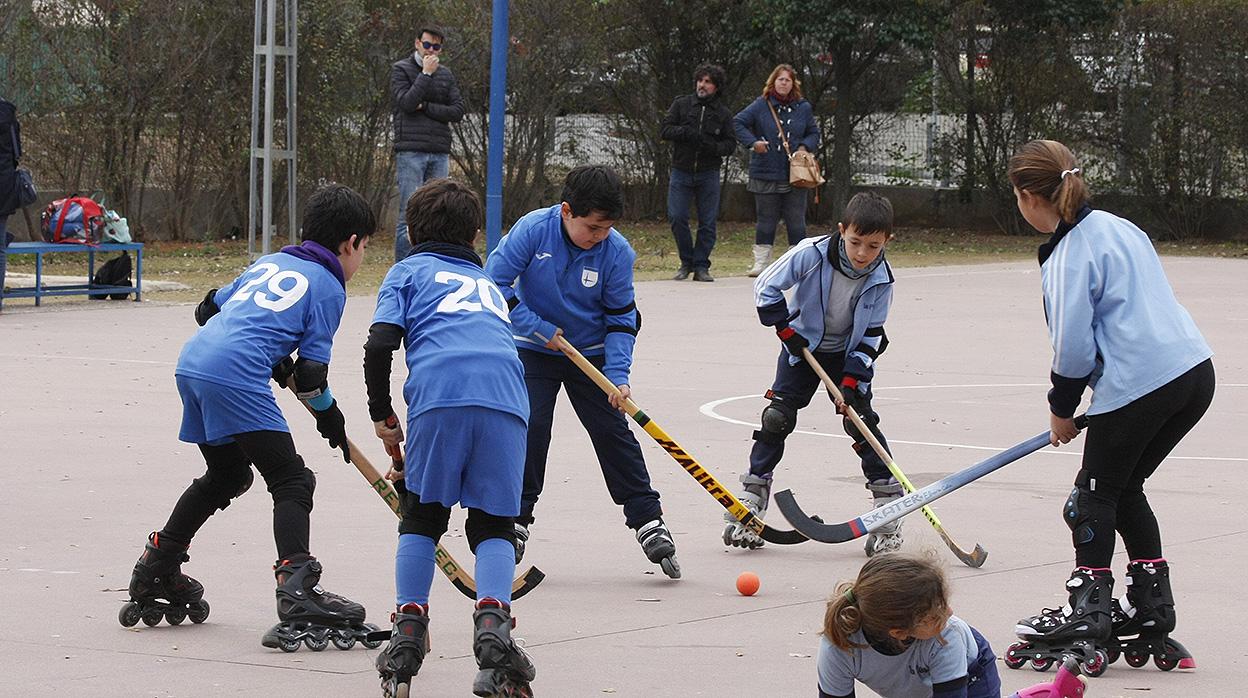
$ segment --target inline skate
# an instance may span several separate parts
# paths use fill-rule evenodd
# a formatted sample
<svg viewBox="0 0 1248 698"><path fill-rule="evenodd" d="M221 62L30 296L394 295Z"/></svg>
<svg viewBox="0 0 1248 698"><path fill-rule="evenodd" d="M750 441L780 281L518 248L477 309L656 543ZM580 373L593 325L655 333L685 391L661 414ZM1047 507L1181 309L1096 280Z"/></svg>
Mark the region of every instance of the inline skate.
<svg viewBox="0 0 1248 698"><path fill-rule="evenodd" d="M902 520L898 519L880 527L870 533L867 538L865 545L865 551L868 557L885 553L896 552L900 550L903 542L901 531ZM904 496L905 492L903 486L893 478L873 480L867 483L866 488L871 491L873 499L873 508L880 508Z"/></svg>
<svg viewBox="0 0 1248 698"><path fill-rule="evenodd" d="M1176 668L1193 669L1197 666L1191 654L1183 645L1169 637L1175 626L1174 602L1169 581L1169 567L1164 559L1131 561L1127 566L1125 594L1113 604L1113 635L1109 644L1108 653L1110 664L1122 656L1130 667L1143 667L1151 657L1158 668L1168 672Z"/></svg>
<svg viewBox="0 0 1248 698"><path fill-rule="evenodd" d="M493 598L483 598L476 603L474 614L474 653L479 669L473 683L473 695L491 698L532 698L533 694L530 684L535 678L536 670L530 657L510 636L516 622L511 616L509 606Z"/></svg>
<svg viewBox="0 0 1248 698"><path fill-rule="evenodd" d="M1109 570L1080 567L1075 570L1066 584L1069 595L1068 604L1059 609L1045 609L1039 614L1019 621L1015 631L1022 641L1009 646L1004 657L1005 666L1017 670L1030 661L1035 671L1045 671L1056 662L1064 662L1068 657L1076 659L1085 675L1095 677L1103 674L1109 663L1108 649L1112 630L1111 614L1113 579Z"/></svg>
<svg viewBox="0 0 1248 698"><path fill-rule="evenodd" d="M636 531L636 537L641 546L646 557L652 562L659 565L664 573L672 579L679 579L681 575L680 567L676 557L676 549L672 535L661 518L642 524Z"/></svg>
<svg viewBox="0 0 1248 698"><path fill-rule="evenodd" d="M298 650L301 642L313 651L323 651L331 642L340 650L350 650L358 641L369 649L379 647L383 639L369 634L379 630L375 625L364 623L365 613L363 606L342 596L325 591L319 583L323 567L313 556L304 555L277 562L274 568L277 585L276 594L279 622L265 633L261 642L263 646L289 652Z"/></svg>
<svg viewBox="0 0 1248 698"><path fill-rule="evenodd" d="M411 690L411 681L417 674L430 647L428 631L429 616L427 607L413 602L401 606L391 617L392 627L389 643L378 656L375 663L381 679L382 693L385 698L408 698Z"/></svg>
<svg viewBox="0 0 1248 698"><path fill-rule="evenodd" d="M171 625L178 625L188 618L194 623L201 623L208 617L210 609L208 602L202 599L204 588L198 581L182 573L180 567L183 562L189 561L188 545L162 540L156 531L149 535L145 549L135 565L129 585L130 600L119 611L119 621L123 627L133 627L140 619L148 626L156 626L162 617Z"/></svg>
<svg viewBox="0 0 1248 698"><path fill-rule="evenodd" d="M747 472L740 479L744 487L737 499L760 519L764 519L769 505L771 485L773 481L771 472L760 477ZM755 549L764 546L764 540L749 529L730 513L725 511L724 518L726 524L723 534L723 542L727 546Z"/></svg>

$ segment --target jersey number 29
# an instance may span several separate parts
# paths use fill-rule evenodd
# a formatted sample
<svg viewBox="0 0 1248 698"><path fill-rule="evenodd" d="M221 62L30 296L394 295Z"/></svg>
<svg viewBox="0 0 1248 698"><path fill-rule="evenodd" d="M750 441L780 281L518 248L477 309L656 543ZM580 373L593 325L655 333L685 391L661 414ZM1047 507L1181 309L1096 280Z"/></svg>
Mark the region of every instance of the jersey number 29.
<svg viewBox="0 0 1248 698"><path fill-rule="evenodd" d="M446 295L438 305L435 311L443 313L470 312L479 312L485 309L493 313L505 322L510 323L509 314L505 300L501 292L492 282L485 278L475 278L448 271L438 271L434 278L437 283L459 285ZM474 296L480 300L471 300Z"/></svg>
<svg viewBox="0 0 1248 698"><path fill-rule="evenodd" d="M279 267L275 264L267 262L255 265L252 271L260 271L259 275L243 284L226 302L226 304L237 301L244 302L250 298L259 306L279 313L294 305L307 291L309 284L308 278L297 272L289 270L279 272ZM266 290L252 290L267 282ZM293 280L293 284L283 286L283 282Z"/></svg>

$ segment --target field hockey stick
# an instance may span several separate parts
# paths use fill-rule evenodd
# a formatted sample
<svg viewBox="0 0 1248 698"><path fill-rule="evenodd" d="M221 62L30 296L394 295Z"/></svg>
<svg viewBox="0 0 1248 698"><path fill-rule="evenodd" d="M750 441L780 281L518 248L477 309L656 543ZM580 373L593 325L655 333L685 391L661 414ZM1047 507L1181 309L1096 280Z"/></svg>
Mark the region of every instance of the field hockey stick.
<svg viewBox="0 0 1248 698"><path fill-rule="evenodd" d="M402 516L400 495L394 485L381 474L351 440L347 439L351 463L370 484L373 489L398 517ZM435 549L435 563L452 584L466 597L475 600L477 590L475 580L453 557L441 544L437 543ZM538 585L545 577L544 573L535 567L530 567L525 573L513 581L512 598L518 600ZM316 412L305 400L299 400L311 413ZM288 386L293 393L295 390L292 377L288 382Z"/></svg>
<svg viewBox="0 0 1248 698"><path fill-rule="evenodd" d="M622 402L626 413L649 435L688 473L741 524L767 542L782 545L790 545L804 542L808 539L797 531L775 529L766 523L719 483L699 462L677 443L629 398L624 398ZM620 395L619 389L596 367L591 363L574 347L558 334L553 343L596 384L609 395ZM543 341L550 342L539 335L535 335Z"/></svg>
<svg viewBox="0 0 1248 698"><path fill-rule="evenodd" d="M1046 431L1021 443L877 509L873 509L852 520L837 524L824 524L806 515L797 503L791 490L787 489L775 494L776 503L782 514L798 531L814 540L829 543L840 543L861 537L926 506L931 502L1050 444L1050 432ZM1076 428L1083 429L1087 424L1087 417L1082 415L1075 419Z"/></svg>
<svg viewBox="0 0 1248 698"><path fill-rule="evenodd" d="M807 347L803 347L802 352L805 360L819 378L838 408L842 409L851 422L869 443L874 451L885 464L892 475L902 486L906 494L914 493L915 487L854 409L845 403L841 392ZM921 510L928 521L959 560L971 567L980 568L987 559L987 552L977 543L973 551L967 552L956 543L945 529L933 510L925 505Z"/></svg>

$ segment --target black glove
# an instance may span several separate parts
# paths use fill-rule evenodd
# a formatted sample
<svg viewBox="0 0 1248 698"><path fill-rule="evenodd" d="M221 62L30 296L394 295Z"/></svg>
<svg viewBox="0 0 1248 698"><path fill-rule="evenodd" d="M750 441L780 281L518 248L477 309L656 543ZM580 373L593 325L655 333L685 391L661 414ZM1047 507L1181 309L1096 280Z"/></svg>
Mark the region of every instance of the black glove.
<svg viewBox="0 0 1248 698"><path fill-rule="evenodd" d="M291 356L286 356L273 367L271 375L273 380L282 388L286 388L289 380L293 374L295 369L295 362Z"/></svg>
<svg viewBox="0 0 1248 698"><path fill-rule="evenodd" d="M209 290L200 304L197 305L194 315L196 321L199 326L204 326L208 320L221 311L215 302L214 297L218 289L214 288Z"/></svg>
<svg viewBox="0 0 1248 698"><path fill-rule="evenodd" d="M803 356L802 350L810 345L807 340L790 326L786 324L785 326L776 328L776 333L783 343L789 353L796 357Z"/></svg>
<svg viewBox="0 0 1248 698"><path fill-rule="evenodd" d="M350 453L345 432L345 419L335 400L324 410L314 412L317 429L321 436L326 439L332 448L341 448L345 462L350 462Z"/></svg>
<svg viewBox="0 0 1248 698"><path fill-rule="evenodd" d="M852 408L856 414L863 418L870 412L870 408L869 401L866 395L858 390L858 381L854 378L850 376L844 376L840 386L843 399L847 407Z"/></svg>

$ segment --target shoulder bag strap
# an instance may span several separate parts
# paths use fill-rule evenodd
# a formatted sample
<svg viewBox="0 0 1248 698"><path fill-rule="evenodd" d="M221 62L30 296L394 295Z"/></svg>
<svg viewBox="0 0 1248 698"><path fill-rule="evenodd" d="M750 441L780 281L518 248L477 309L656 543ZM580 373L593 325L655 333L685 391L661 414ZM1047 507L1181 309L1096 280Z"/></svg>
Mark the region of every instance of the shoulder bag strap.
<svg viewBox="0 0 1248 698"><path fill-rule="evenodd" d="M778 114L768 98L764 98L767 103L772 116L776 123L781 140L787 155L791 159L793 155L788 141L782 125L778 117Z"/></svg>
<svg viewBox="0 0 1248 698"><path fill-rule="evenodd" d="M15 124L11 123L9 128L13 146L13 153L15 168L20 160L21 155L20 150L20 146L17 137Z"/></svg>

